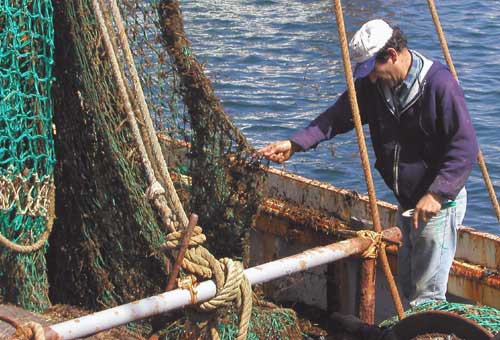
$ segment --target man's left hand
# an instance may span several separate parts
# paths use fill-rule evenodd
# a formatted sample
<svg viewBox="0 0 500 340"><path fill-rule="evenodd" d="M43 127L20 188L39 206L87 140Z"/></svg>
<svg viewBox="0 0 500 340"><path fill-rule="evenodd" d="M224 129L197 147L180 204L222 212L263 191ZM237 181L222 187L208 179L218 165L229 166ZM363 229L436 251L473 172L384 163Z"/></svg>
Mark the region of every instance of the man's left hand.
<svg viewBox="0 0 500 340"><path fill-rule="evenodd" d="M429 221L433 217L437 215L441 208L441 202L442 200L440 196L434 193L429 192L422 197L417 204L414 210L413 219L413 226L416 230L418 227L419 220L421 220L425 223Z"/></svg>

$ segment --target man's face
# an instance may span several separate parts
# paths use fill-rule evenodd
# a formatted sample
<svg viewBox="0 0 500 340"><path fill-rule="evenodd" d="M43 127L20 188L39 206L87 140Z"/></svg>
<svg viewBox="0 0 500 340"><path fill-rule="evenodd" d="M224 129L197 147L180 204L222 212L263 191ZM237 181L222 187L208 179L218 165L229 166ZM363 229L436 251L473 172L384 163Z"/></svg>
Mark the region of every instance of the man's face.
<svg viewBox="0 0 500 340"><path fill-rule="evenodd" d="M394 49L390 49L388 58L385 60L376 60L374 68L370 74L369 73L369 78L372 83L379 81L393 88L400 84L404 79L404 75L401 68L400 56L398 54Z"/></svg>
<svg viewBox="0 0 500 340"><path fill-rule="evenodd" d="M399 74L399 70L396 66L392 61L390 57L387 61L376 60L374 68L369 75L369 78L372 83L379 81L387 85L391 88L396 87L401 81Z"/></svg>

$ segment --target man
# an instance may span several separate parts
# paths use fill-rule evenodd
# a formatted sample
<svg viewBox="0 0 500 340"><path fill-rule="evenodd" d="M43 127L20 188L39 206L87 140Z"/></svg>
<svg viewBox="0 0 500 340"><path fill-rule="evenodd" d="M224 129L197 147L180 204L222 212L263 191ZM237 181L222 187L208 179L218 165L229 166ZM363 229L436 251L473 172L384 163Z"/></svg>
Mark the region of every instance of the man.
<svg viewBox="0 0 500 340"><path fill-rule="evenodd" d="M406 39L398 27L393 28L382 20L373 20L364 24L355 34L349 44L352 58L357 63L354 70L356 92L363 124L368 124L376 159L375 166L388 186L392 189L399 203L397 224L402 230L404 243L399 252L399 282L404 293L412 306L431 299L445 300L448 275L455 252L457 227L462 221L465 213L466 199L465 182L470 173L478 152L476 137L460 86L445 66L438 62L432 61L415 51L408 49ZM258 154L276 162L287 161L296 151L304 151L314 147L320 142L354 129L348 94L346 90L334 104L303 129L287 140L275 142L259 150Z"/></svg>

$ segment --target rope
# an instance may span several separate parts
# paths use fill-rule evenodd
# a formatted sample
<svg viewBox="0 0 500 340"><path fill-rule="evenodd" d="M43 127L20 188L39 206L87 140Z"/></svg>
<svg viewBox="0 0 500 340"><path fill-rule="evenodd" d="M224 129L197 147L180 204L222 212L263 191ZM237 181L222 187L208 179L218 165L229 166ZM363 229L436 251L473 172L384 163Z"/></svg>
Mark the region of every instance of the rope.
<svg viewBox="0 0 500 340"><path fill-rule="evenodd" d="M189 246L181 266L188 271L203 278L209 279L213 277L215 281L217 289L216 297L199 305L200 309L206 311L212 311L219 308L227 306L235 301L238 308L240 308L240 320L237 340L245 340L247 337L252 308L252 291L251 286L244 274L244 269L242 263L228 258L223 258L218 260L205 248L201 244L207 239L198 225L194 230L193 235L189 242ZM168 235L165 247L172 251L178 250L181 241L182 233L178 232L174 232ZM215 326L211 322L210 329L213 340L220 339Z"/></svg>
<svg viewBox="0 0 500 340"><path fill-rule="evenodd" d="M375 192L373 180L371 173L369 160L365 142L356 94L349 54L344 21L342 8L340 0L334 0L336 19L339 39L342 52L345 76L347 84L353 119L356 130L357 137L363 169L368 190L369 201L374 230L379 233L382 231ZM385 247L381 247L379 253L384 273L388 282L396 310L400 319L404 318L404 312L395 281L388 263Z"/></svg>
<svg viewBox="0 0 500 340"><path fill-rule="evenodd" d="M47 241L51 233L53 227L53 223L55 218L55 187L52 182L48 193L48 197L47 222L47 228L41 236L39 240L34 243L30 245L19 245L11 241L4 236L0 232L0 244L6 248L12 251L20 253L30 253L39 250Z"/></svg>
<svg viewBox="0 0 500 340"><path fill-rule="evenodd" d="M187 270L200 276L210 278L214 274L218 293L213 299L200 305L201 310L210 311L227 305L235 300L241 311L239 330L237 340L246 340L252 307L252 293L250 284L243 273L243 265L239 262L224 258L218 261L201 245L206 239L200 227L196 227L190 242L190 246L184 258L183 267ZM161 178L167 187L170 200L184 228L188 225L188 221L172 182L152 123L128 43L121 15L115 1L111 0L111 8L113 17L118 28L118 34L123 52L131 75L135 93L139 101L139 105L142 116L146 124L149 139L153 145L153 157L159 164ZM114 72L127 113L128 120L132 127L134 137L138 143L142 159L146 167L150 186L147 192L148 198L158 200L166 191L155 178L154 172L141 136L138 126L123 79L123 73L118 64L115 50L98 3L94 0L93 5L102 30L105 44L112 61ZM169 249L178 249L182 234L173 229L168 236L166 244ZM218 335L213 335L213 339L218 339Z"/></svg>
<svg viewBox="0 0 500 340"><path fill-rule="evenodd" d="M152 142L153 159L155 160L160 171L160 176L169 193L168 197L174 210L180 220L182 228L186 228L188 224L188 219L176 191L170 176L157 135L152 122L151 117L145 98L137 71L128 41L123 20L116 2L116 0L110 0L112 13L118 30L118 36L127 65L132 77L132 82L134 91L139 103L140 111L146 127L148 139Z"/></svg>
<svg viewBox="0 0 500 340"><path fill-rule="evenodd" d="M363 230L356 232L357 236L371 241L371 245L360 256L364 258L375 259L378 257L378 251L383 247L385 247L385 243L383 242L382 233L378 233L374 231L370 230Z"/></svg>
<svg viewBox="0 0 500 340"><path fill-rule="evenodd" d="M448 46L437 11L434 0L427 0L428 4L431 14L438 36L442 49L445 59L453 76L458 80L458 76L451 57ZM480 149L477 158L478 163L481 170L484 181L495 213L498 221L500 224L500 206L498 202L497 196L490 178L484 158Z"/></svg>
<svg viewBox="0 0 500 340"><path fill-rule="evenodd" d="M240 262L225 258L218 261L201 245L206 239L200 227L196 227L190 242L190 248L186 253L182 266L187 270L205 278L211 278L214 274L217 288L217 295L212 299L200 305L201 310L210 311L227 305L235 300L241 311L239 330L237 340L244 340L247 336L252 307L252 293L250 284L244 275L243 266ZM131 126L133 135L136 140L150 186L145 194L160 207L160 199L164 198L165 190L156 177L139 129L137 121L123 77L123 71L120 67L117 57L118 53L109 34L108 26L98 1L94 0L92 3L102 32L105 46L110 58L122 102L124 103L128 121ZM149 139L153 144L153 158L160 163L160 176L166 185L170 200L184 228L188 225L187 218L181 204L169 175L167 167L153 127L128 44L122 20L116 2L112 0L111 5L112 13L119 32L119 37L129 69L132 74L134 89L139 100L140 110L146 123ZM178 248L182 234L176 231L171 222L171 214L165 213L164 220L171 231L167 236L166 247L173 250ZM218 338L218 334L212 330L214 340ZM162 209L168 208L167 203Z"/></svg>
<svg viewBox="0 0 500 340"><path fill-rule="evenodd" d="M160 185L156 178L155 174L139 129L138 123L134 112L132 108L131 101L123 78L122 73L113 44L106 25L105 19L98 0L93 0L92 5L101 30L102 36L106 50L110 59L115 79L118 86L119 95L127 115L127 119L132 131L132 134L137 145L150 187L149 192L154 191L156 194L162 190L158 188ZM153 198L153 202L159 213L163 223L172 232L176 230L174 220L174 216L168 205L165 195L148 195ZM176 191L168 186L169 192L169 197L178 197Z"/></svg>
<svg viewBox="0 0 500 340"><path fill-rule="evenodd" d="M17 320L1 315L0 316L0 320L7 323L16 329L15 333L11 336L9 340L45 340L45 332L43 328L39 323L33 322L28 322L21 325Z"/></svg>
<svg viewBox="0 0 500 340"><path fill-rule="evenodd" d="M45 333L43 327L39 324L35 322L28 322L16 328L16 332L13 335L9 340L45 340Z"/></svg>
<svg viewBox="0 0 500 340"><path fill-rule="evenodd" d="M17 210L17 215L41 216L45 216L47 212L48 201L47 197L51 182L49 178L44 181L40 181L37 172L27 178L22 174L13 175L13 168L9 166L9 168L4 176L0 176L0 210L7 211L11 209L15 206ZM32 194L36 192L36 196Z"/></svg>

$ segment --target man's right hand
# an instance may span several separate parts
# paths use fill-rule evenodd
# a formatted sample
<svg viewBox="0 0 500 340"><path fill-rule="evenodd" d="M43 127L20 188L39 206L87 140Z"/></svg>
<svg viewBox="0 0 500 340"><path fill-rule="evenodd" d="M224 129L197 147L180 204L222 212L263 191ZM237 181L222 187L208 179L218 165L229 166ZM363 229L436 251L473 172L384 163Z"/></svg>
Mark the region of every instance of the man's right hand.
<svg viewBox="0 0 500 340"><path fill-rule="evenodd" d="M289 159L294 153L301 148L297 145L296 145L289 140L284 140L280 141L276 141L256 151L256 156L262 156L274 162L281 163Z"/></svg>

